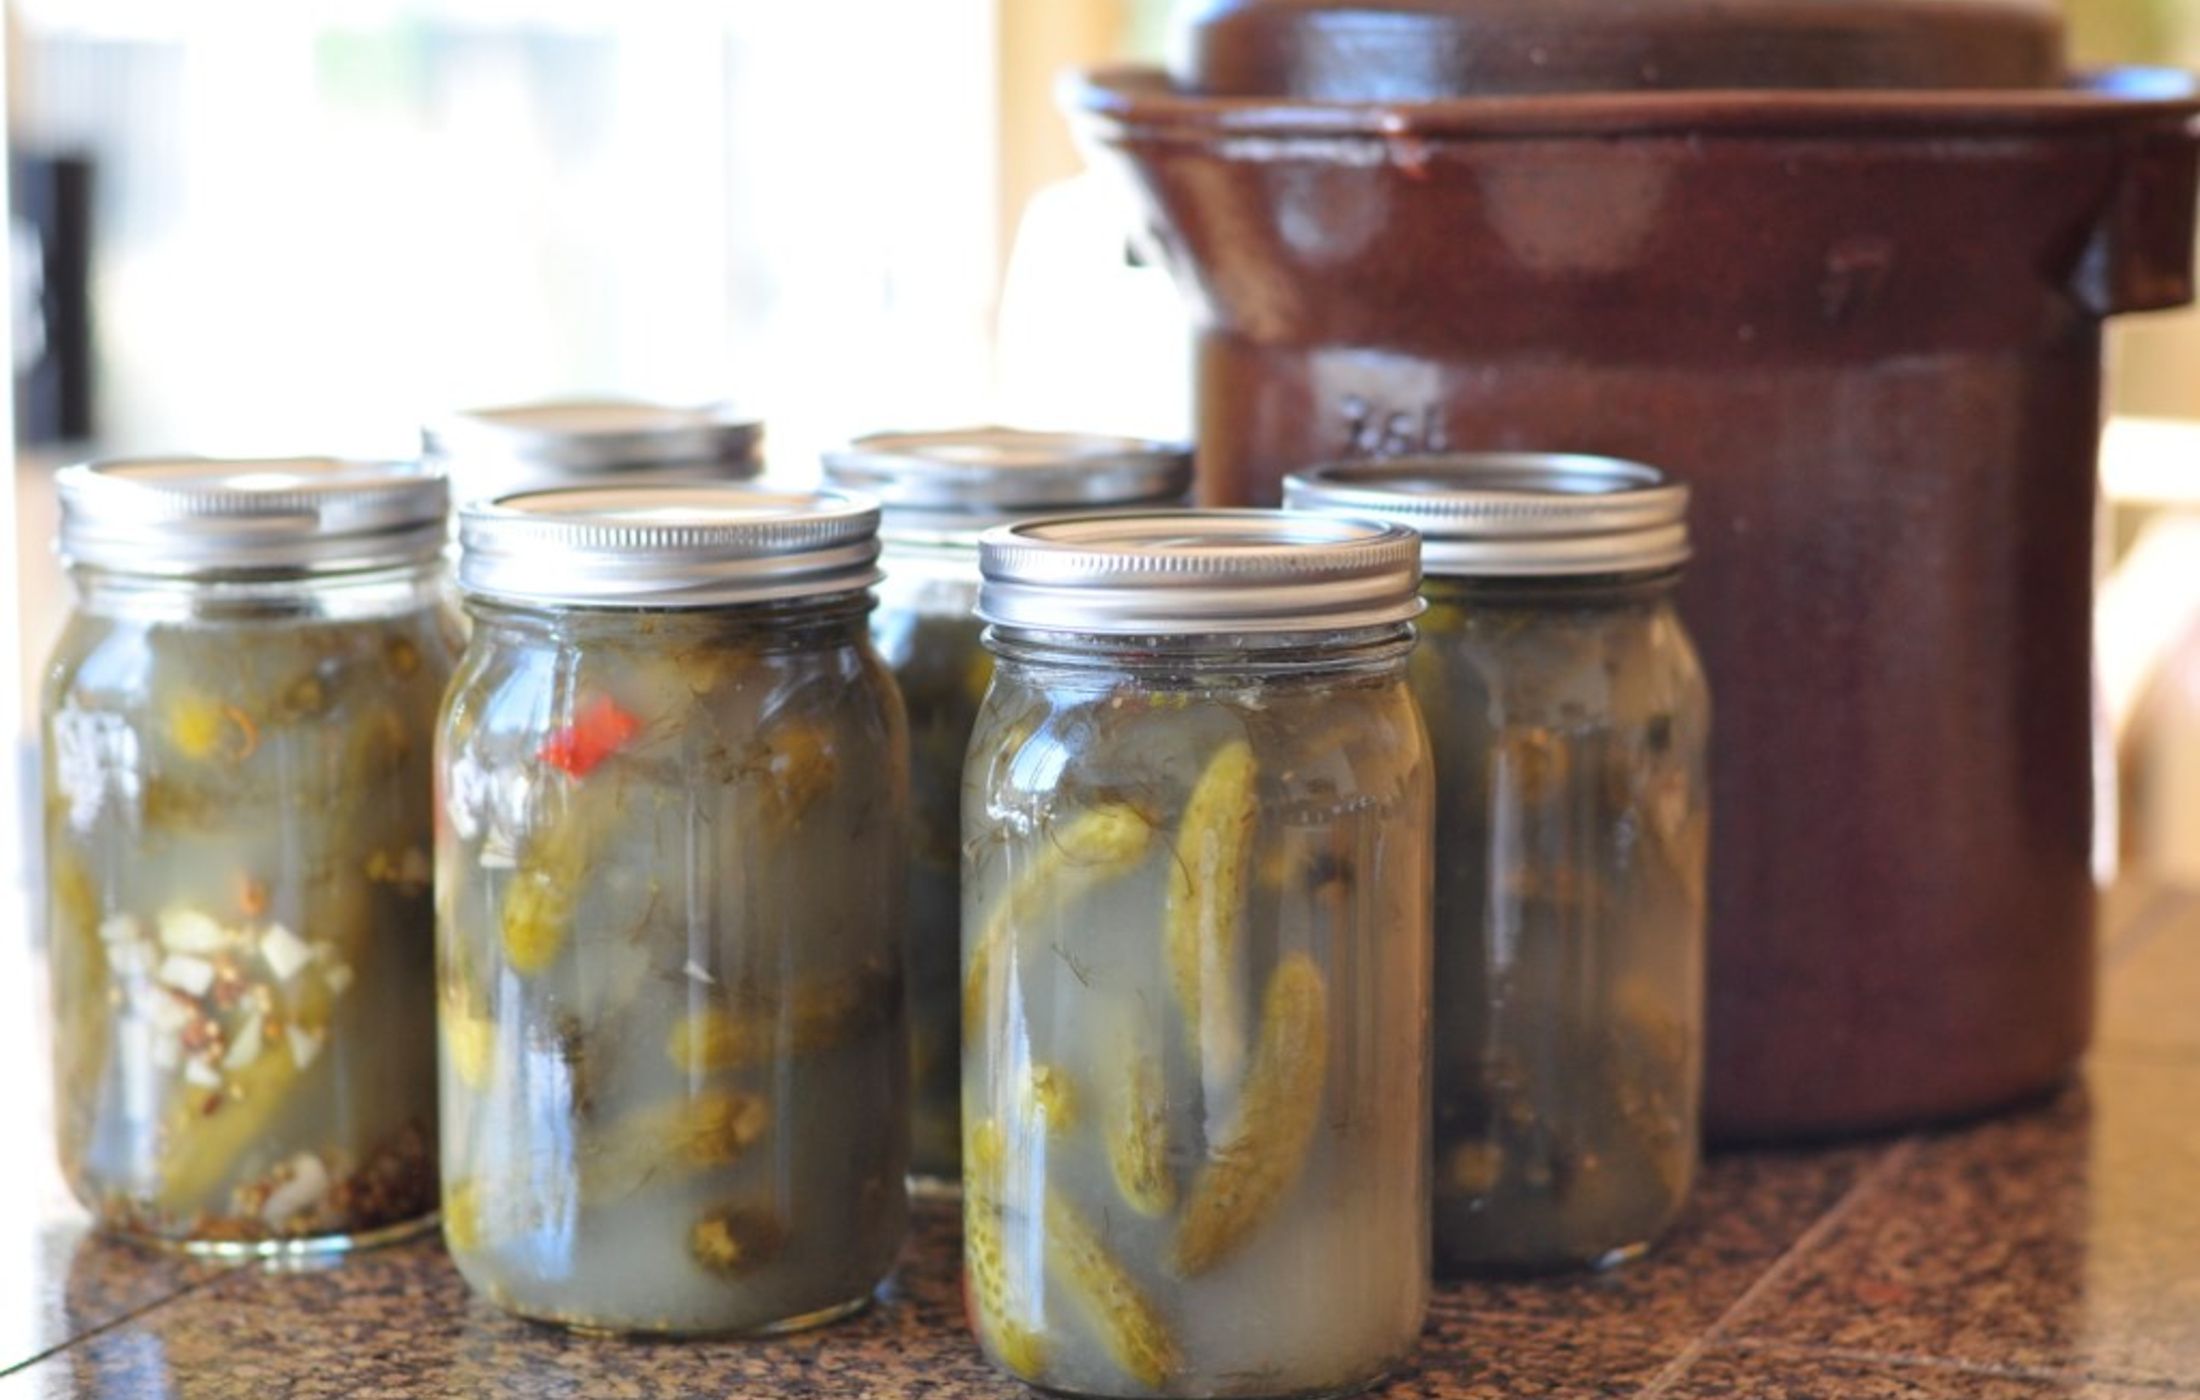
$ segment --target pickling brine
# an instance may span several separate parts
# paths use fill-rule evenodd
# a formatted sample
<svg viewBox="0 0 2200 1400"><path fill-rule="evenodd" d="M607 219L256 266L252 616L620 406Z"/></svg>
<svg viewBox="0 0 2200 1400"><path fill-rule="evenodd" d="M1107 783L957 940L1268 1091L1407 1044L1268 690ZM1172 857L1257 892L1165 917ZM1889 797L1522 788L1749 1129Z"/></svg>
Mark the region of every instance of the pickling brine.
<svg viewBox="0 0 2200 1400"><path fill-rule="evenodd" d="M1424 531L1428 610L1410 673L1433 743L1438 772L1436 913L1435 1254L1442 1271L1505 1274L1620 1263L1648 1249L1681 1212L1696 1171L1701 1080L1709 707L1702 672L1671 598L1686 553L1686 492L1650 468L1605 459L1518 455L1334 467L1291 482L1293 504L1409 523Z"/></svg>
<svg viewBox="0 0 2200 1400"><path fill-rule="evenodd" d="M1453 913L1438 944L1436 1231L1440 1264L1463 1270L1534 1270L1618 1262L1650 1246L1685 1204L1697 1164L1701 1049L1702 938L1708 830L1704 751L1708 718L1700 674L1662 584L1551 589L1431 580L1423 644L1412 669L1444 780L1439 788L1437 909Z"/></svg>
<svg viewBox="0 0 2200 1400"><path fill-rule="evenodd" d="M436 1204L433 1028L432 752L435 717L457 645L437 558L444 520L441 480L404 469L329 463L128 463L64 473L64 542L79 602L48 667L43 706L45 829L60 1153L70 1185L106 1228L191 1248L261 1251L363 1244L422 1224ZM378 510L382 532L361 540L343 531Z"/></svg>
<svg viewBox="0 0 2200 1400"><path fill-rule="evenodd" d="M880 590L888 602L874 618L874 635L896 676L906 704L910 729L912 820L906 907L912 1019L912 1167L921 1180L953 1186L960 1180L960 1028L959 963L962 770L978 708L992 677L992 658L980 642L983 626L971 612L976 585L940 575L944 571L905 559Z"/></svg>
<svg viewBox="0 0 2200 1400"><path fill-rule="evenodd" d="M581 1330L685 1335L774 1331L826 1321L862 1305L891 1268L905 1229L907 1046L899 901L906 809L906 737L893 683L865 635L874 511L734 491L638 488L525 496L468 515L466 591L476 627L444 717L439 762L444 820L438 865L446 1241L462 1274L500 1307ZM681 554L680 521L719 535L720 560L785 558L788 535L805 527L847 534L861 560L816 595L743 603L739 591L671 605L582 607L530 597L529 582L555 588L619 573L613 545L623 519L667 539L653 567L673 594L708 566ZM516 536L524 581L496 571L498 539ZM547 522L553 544L528 567L530 530ZM557 530L576 531L563 559Z"/></svg>
<svg viewBox="0 0 2200 1400"><path fill-rule="evenodd" d="M1386 619L1317 633L1069 634L1028 626L1012 592L1013 562L987 587L999 668L972 745L965 798L964 1063L966 1257L974 1323L990 1357L1017 1377L1047 1389L1099 1396L1293 1396L1347 1393L1380 1378L1409 1354L1425 1311L1431 761L1404 672L1414 605L1411 536L1404 536L1402 601ZM1164 579L1171 555L1218 569L1217 590L1244 589L1249 551L1278 554L1269 588L1289 588L1292 557L1394 548L1382 533L1312 534L1276 515L1137 516L1070 545L1128 580ZM1000 548L1054 545L1042 523Z"/></svg>

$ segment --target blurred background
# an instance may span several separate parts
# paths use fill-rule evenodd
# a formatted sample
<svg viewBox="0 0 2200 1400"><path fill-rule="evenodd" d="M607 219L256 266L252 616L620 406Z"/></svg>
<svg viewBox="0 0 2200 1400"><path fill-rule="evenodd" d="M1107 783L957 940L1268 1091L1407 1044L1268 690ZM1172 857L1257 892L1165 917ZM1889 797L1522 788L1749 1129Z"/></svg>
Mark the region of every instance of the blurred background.
<svg viewBox="0 0 2200 1400"><path fill-rule="evenodd" d="M1173 295L1158 272L1132 265L1116 214L1064 182L1080 168L1052 94L1060 70L1097 56L1157 49L1166 0L633 0L231 0L199 7L160 0L16 0L6 7L16 439L17 652L29 683L66 599L48 552L53 468L86 455L149 452L406 454L423 419L450 409L581 392L735 404L768 420L773 471L803 476L823 445L869 429L1015 419L1183 435L1188 416L1187 350ZM0 862L15 865L28 830L17 820Z"/></svg>
<svg viewBox="0 0 2200 1400"><path fill-rule="evenodd" d="M869 429L987 420L1183 436L1190 422L1186 330L1162 273L1138 264L1112 191L1087 181L1052 94L1063 68L1111 56L1161 53L1169 0L631 0L617 6L578 0L13 0L6 10L15 440L16 643L24 681L0 716L26 742L27 695L65 597L48 552L53 467L86 455L151 451L409 453L422 419L452 408L583 391L736 403L768 419L774 472L805 475L823 445ZM2104 823L2104 846L2200 878L2200 759L2164 720L2200 711L2200 426L2200 312L2120 323L2104 542L2102 690L2124 770L2121 834ZM2200 0L2070 0L2079 61L2200 64ZM0 857L23 870L21 806Z"/></svg>

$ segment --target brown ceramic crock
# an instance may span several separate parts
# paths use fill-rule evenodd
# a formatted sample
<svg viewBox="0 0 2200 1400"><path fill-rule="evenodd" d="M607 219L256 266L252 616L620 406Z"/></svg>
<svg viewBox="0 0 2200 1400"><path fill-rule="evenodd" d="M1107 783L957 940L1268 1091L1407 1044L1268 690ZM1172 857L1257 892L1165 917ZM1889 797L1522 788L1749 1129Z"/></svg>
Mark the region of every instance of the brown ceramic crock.
<svg viewBox="0 0 2200 1400"><path fill-rule="evenodd" d="M2103 318L2190 299L2200 101L2184 76L2142 71L2064 80L2057 20L2038 3L1979 0L1216 0L1192 21L1179 72L1111 69L1072 87L1082 127L1133 176L1200 326L1200 494L1208 504L1274 503L1282 474L1309 463L1452 448L1568 450L1653 460L1693 483L1699 551L1683 599L1712 678L1717 714L1708 1124L1724 1139L1826 1136L1944 1118L2009 1104L2060 1082L2088 1044L2092 995L2090 595Z"/></svg>

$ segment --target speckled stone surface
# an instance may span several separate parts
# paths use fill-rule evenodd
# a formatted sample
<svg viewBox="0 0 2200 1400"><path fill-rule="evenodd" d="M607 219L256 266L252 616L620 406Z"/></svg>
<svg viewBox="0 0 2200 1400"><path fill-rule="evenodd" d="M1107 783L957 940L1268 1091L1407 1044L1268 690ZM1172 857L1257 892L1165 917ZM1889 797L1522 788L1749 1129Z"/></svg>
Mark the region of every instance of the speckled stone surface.
<svg viewBox="0 0 2200 1400"><path fill-rule="evenodd" d="M0 1278L0 1346L5 1364L17 1364L98 1330L119 1324L222 1277L232 1266L95 1238L73 1207L56 1204L42 1220L33 1212L0 1212Z"/></svg>
<svg viewBox="0 0 2200 1400"><path fill-rule="evenodd" d="M2083 1084L2028 1112L1945 1132L1823 1151L1743 1153L1714 1159L1684 1220L1651 1259L1607 1275L1440 1288L1420 1355L1383 1393L1418 1400L1498 1400L1502 1397L1772 1397L1796 1400L2200 1400L2200 895L2125 890L2110 903L2102 1044ZM0 1398L179 1397L190 1400L441 1397L920 1396L951 1400L1029 1394L990 1372L963 1329L954 1208L925 1204L903 1268L867 1313L833 1328L764 1343L642 1344L579 1338L510 1319L470 1295L432 1240L293 1270L200 1263L82 1238L81 1217L41 1188L30 1207L1 1215L0 1318Z"/></svg>
<svg viewBox="0 0 2200 1400"><path fill-rule="evenodd" d="M2101 1380L2200 1387L2200 1064L2165 1064L2105 1054L2096 1059L2088 1089L2075 1089L2048 1109L1905 1146L1883 1179L1723 1327L1728 1336L1978 1365L2075 1372Z"/></svg>
<svg viewBox="0 0 2200 1400"><path fill-rule="evenodd" d="M1808 1152L1732 1154L1707 1161L1687 1210L1658 1250L1633 1265L1603 1273L1570 1275L1527 1283L1456 1283L1441 1289L1432 1308L1438 1317L1463 1327L1485 1317L1534 1322L1602 1335L1641 1338L1683 1345L1713 1324L1818 1220L1850 1191L1885 1151L1878 1145Z"/></svg>
<svg viewBox="0 0 2200 1400"><path fill-rule="evenodd" d="M1943 1366L1878 1364L1822 1355L1715 1352L1698 1359L1657 1394L1672 1400L1841 1400L2164 1400L2181 1392L2090 1381L2080 1377L2042 1377Z"/></svg>
<svg viewBox="0 0 2200 1400"><path fill-rule="evenodd" d="M640 1343L579 1337L509 1318L470 1295L437 1244L421 1243L367 1254L329 1266L289 1271L242 1270L115 1331L101 1334L26 1373L42 1395L178 1395L223 1400L278 1396L309 1400L362 1396L473 1396L584 1397L734 1395L838 1396L922 1394L956 1400L960 1397L1019 1393L997 1382L963 1331L954 1265L957 1246L952 1208L926 1208L906 1266L866 1313L839 1326L766 1342Z"/></svg>
<svg viewBox="0 0 2200 1400"><path fill-rule="evenodd" d="M0 1111L10 1128L0 1143L0 1372L88 1334L115 1325L223 1276L233 1265L102 1240L91 1234L88 1217L71 1202L48 1135L52 1109L37 1031L41 1017L0 1026L0 1064L40 1063L37 1075L0 1074ZM0 988L20 988L35 980L24 948L0 950Z"/></svg>

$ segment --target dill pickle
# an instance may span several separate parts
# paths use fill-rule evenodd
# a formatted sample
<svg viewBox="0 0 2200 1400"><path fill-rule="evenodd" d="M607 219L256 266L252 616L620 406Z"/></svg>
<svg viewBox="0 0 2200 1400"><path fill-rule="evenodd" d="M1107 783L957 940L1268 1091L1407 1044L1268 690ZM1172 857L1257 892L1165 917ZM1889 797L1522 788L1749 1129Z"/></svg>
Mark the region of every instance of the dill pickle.
<svg viewBox="0 0 2200 1400"><path fill-rule="evenodd" d="M54 977L55 1083L67 1085L98 1084L105 1078L112 1040L109 1022L112 979L101 937L100 895L82 858L72 845L57 842L49 854L47 876L51 964ZM73 1176L88 1147L97 1123L96 1105L77 1094L59 1097L58 1145L65 1170Z"/></svg>
<svg viewBox="0 0 2200 1400"><path fill-rule="evenodd" d="M1174 1265L1186 1275L1198 1275L1215 1266L1267 1224L1300 1175L1322 1112L1329 1056L1328 998L1322 970L1305 954L1291 954L1274 971L1264 999L1260 1040L1251 1063L1236 1119L1192 1184L1177 1238Z"/></svg>
<svg viewBox="0 0 2200 1400"><path fill-rule="evenodd" d="M464 1088L478 1092L489 1087L494 1070L495 1028L487 1016L476 1012L463 1002L446 1001L439 1016L444 1056Z"/></svg>
<svg viewBox="0 0 2200 1400"><path fill-rule="evenodd" d="M1175 1209L1179 1193L1169 1160L1169 1117L1165 1085L1157 1057L1133 1053L1122 1060L1124 1080L1110 1118L1109 1161L1121 1199L1140 1215L1162 1217Z"/></svg>
<svg viewBox="0 0 2200 1400"><path fill-rule="evenodd" d="M772 1120L771 1108L760 1095L729 1091L714 1091L632 1111L604 1129L594 1154L583 1157L583 1199L615 1196L643 1188L665 1172L701 1172L733 1165L764 1136Z"/></svg>
<svg viewBox="0 0 2200 1400"><path fill-rule="evenodd" d="M814 1054L853 1042L893 1021L900 990L892 972L882 967L849 974L826 974L804 979L780 998L748 994L731 997L681 1017L668 1033L666 1053L673 1066L695 1075L750 1068L776 1058Z"/></svg>
<svg viewBox="0 0 2200 1400"><path fill-rule="evenodd" d="M1002 952L1015 943L1019 926L1049 904L1068 903L1128 871L1146 857L1153 828L1134 806L1111 804L1078 813L1039 841L1028 865L983 924L968 952L964 980L963 1023L965 1037L975 1034L983 1022L984 999Z"/></svg>
<svg viewBox="0 0 2200 1400"><path fill-rule="evenodd" d="M174 1104L170 1109L156 1207L171 1212L189 1208L191 1202L206 1198L230 1168L231 1163L265 1133L298 1076L294 1058L279 1053L261 1055L252 1065L231 1076L224 1090Z"/></svg>
<svg viewBox="0 0 2200 1400"><path fill-rule="evenodd" d="M1045 1190L1042 1207L1047 1243L1043 1272L1048 1288L1059 1290L1090 1327L1111 1365L1137 1385L1150 1390L1163 1387L1180 1364L1178 1344L1148 1291L1125 1267L1093 1224L1061 1191ZM982 1120L974 1126L965 1155L965 1252L975 1317L982 1340L995 1358L1019 1377L1041 1385L1049 1382L1049 1348L1045 1335L1026 1321L1036 1290L1012 1284L1006 1232L1009 1148L998 1125ZM1029 1204L1018 1204L1018 1215L1031 1214Z"/></svg>
<svg viewBox="0 0 2200 1400"><path fill-rule="evenodd" d="M808 812L839 778L839 763L830 731L817 723L798 720L775 724L765 735L762 764L766 780L768 829L788 833L799 827Z"/></svg>
<svg viewBox="0 0 2200 1400"><path fill-rule="evenodd" d="M752 1275L775 1261L786 1246L789 1231L784 1221L767 1208L744 1205L730 1205L713 1208L700 1217L689 1230L689 1255L706 1271L729 1279Z"/></svg>
<svg viewBox="0 0 2200 1400"><path fill-rule="evenodd" d="M1030 1068L1023 1082L1020 1101L1023 1119L1044 1125L1042 1130L1047 1137L1061 1137L1075 1130L1082 1116L1082 1095L1068 1071L1058 1066L1037 1065Z"/></svg>
<svg viewBox="0 0 2200 1400"><path fill-rule="evenodd" d="M1210 1102L1226 1103L1244 1066L1246 1034L1240 950L1254 832L1258 814L1255 764L1250 746L1241 741L1226 744L1211 760L1190 795L1177 833L1166 906L1166 942L1174 992L1202 1066L1202 1080Z"/></svg>
<svg viewBox="0 0 2200 1400"><path fill-rule="evenodd" d="M1045 1372L1048 1354L1044 1340L1026 1319L1025 1300L1035 1295L1036 1290L1018 1290L1011 1281L1003 1231L1002 1174L1005 1149L999 1127L989 1121L971 1124L968 1147L961 1155L966 1174L964 1205L966 1268L969 1276L973 1318L982 1344L1005 1367L1020 1378L1036 1382Z"/></svg>
<svg viewBox="0 0 2200 1400"><path fill-rule="evenodd" d="M1137 1384L1150 1390L1163 1388L1182 1363L1171 1329L1138 1281L1121 1264L1089 1221L1059 1192L1049 1192L1044 1216L1051 1254L1048 1272L1059 1279L1064 1291L1081 1310L1115 1363Z"/></svg>
<svg viewBox="0 0 2200 1400"><path fill-rule="evenodd" d="M501 925L502 945L506 963L524 976L542 972L556 961L569 936L581 885L605 841L606 830L615 807L601 792L583 792L580 784L549 776L544 783L560 795L552 802L556 813L538 828L527 844L518 869L505 891Z"/></svg>
<svg viewBox="0 0 2200 1400"><path fill-rule="evenodd" d="M461 1179L445 1183L442 1195L441 1228L448 1248L460 1252L471 1252L481 1247L483 1240L479 1197L473 1181Z"/></svg>
<svg viewBox="0 0 2200 1400"><path fill-rule="evenodd" d="M572 898L568 882L573 867L539 855L532 859L507 893L502 923L503 945L507 963L520 974L538 973L551 965L563 945L572 915Z"/></svg>

